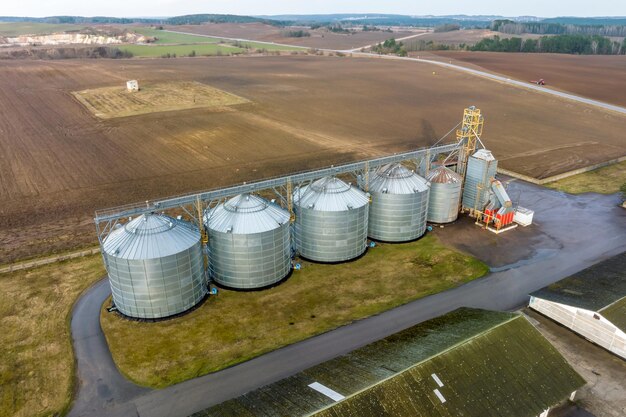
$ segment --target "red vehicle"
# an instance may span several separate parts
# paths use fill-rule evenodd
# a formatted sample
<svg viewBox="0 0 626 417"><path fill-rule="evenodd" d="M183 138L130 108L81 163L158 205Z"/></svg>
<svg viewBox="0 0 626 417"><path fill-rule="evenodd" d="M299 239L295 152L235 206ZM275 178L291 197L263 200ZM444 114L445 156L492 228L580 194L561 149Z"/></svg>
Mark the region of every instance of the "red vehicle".
<svg viewBox="0 0 626 417"><path fill-rule="evenodd" d="M540 79L538 80L534 80L530 81L531 83L539 85L544 85L546 84L544 79Z"/></svg>

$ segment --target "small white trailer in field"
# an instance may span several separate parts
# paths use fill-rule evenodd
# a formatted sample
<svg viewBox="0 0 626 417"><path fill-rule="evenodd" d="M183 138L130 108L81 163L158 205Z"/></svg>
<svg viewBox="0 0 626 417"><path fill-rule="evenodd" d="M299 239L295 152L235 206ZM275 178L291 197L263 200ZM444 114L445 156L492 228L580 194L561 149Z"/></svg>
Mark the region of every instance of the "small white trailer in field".
<svg viewBox="0 0 626 417"><path fill-rule="evenodd" d="M139 85L137 80L130 80L126 82L126 87L129 92L134 92L139 91Z"/></svg>

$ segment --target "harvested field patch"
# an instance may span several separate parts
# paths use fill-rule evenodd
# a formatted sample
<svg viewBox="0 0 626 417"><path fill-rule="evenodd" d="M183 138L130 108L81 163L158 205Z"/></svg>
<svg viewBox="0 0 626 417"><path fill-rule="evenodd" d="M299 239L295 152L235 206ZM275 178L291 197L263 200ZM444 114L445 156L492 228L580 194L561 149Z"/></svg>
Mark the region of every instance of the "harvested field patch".
<svg viewBox="0 0 626 417"><path fill-rule="evenodd" d="M84 90L72 93L78 100L97 117L104 119L132 116L142 114L197 108L217 108L234 105L248 103L249 101L241 97L198 82L189 82L182 81L153 84L140 84L140 91L132 92L120 86Z"/></svg>

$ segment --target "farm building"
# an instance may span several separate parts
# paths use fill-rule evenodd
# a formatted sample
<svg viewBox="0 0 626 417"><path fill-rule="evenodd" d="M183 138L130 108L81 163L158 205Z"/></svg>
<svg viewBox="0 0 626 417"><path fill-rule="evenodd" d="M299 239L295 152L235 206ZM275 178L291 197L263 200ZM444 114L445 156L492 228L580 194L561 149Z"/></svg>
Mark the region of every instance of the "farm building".
<svg viewBox="0 0 626 417"><path fill-rule="evenodd" d="M596 344L626 359L626 252L625 252L564 279L531 294L529 306L533 309L547 316L577 333Z"/></svg>
<svg viewBox="0 0 626 417"><path fill-rule="evenodd" d="M525 318L516 314L463 308L420 324L344 355L196 414L196 416L248 416L277 415L330 417L335 416L443 416L458 415L482 417L495 416L526 417L544 416L554 406L572 397L585 382Z"/></svg>

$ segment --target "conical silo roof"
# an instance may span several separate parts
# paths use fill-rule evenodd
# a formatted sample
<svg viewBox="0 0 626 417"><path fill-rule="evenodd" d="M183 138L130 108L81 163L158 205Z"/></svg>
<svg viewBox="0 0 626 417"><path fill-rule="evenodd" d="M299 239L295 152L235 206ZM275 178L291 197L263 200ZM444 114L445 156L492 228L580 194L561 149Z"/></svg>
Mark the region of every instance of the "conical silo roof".
<svg viewBox="0 0 626 417"><path fill-rule="evenodd" d="M462 182L461 176L455 172L444 166L441 166L430 171L426 178L429 182L441 184L458 183Z"/></svg>
<svg viewBox="0 0 626 417"><path fill-rule="evenodd" d="M123 259L134 260L156 259L176 254L188 249L200 241L200 232L193 224L161 214L144 214L113 230L105 239L103 243L103 249L108 255Z"/></svg>
<svg viewBox="0 0 626 417"><path fill-rule="evenodd" d="M300 189L295 189L293 199L294 203L301 207L317 211L344 211L365 206L369 203L369 199L365 193L359 189L350 185L335 177L324 177Z"/></svg>
<svg viewBox="0 0 626 417"><path fill-rule="evenodd" d="M268 201L256 195L248 194L240 194L221 204L209 211L204 220L209 230L226 233L241 234L248 234L259 233L275 229L289 221L290 217L289 213L277 205L269 203Z"/></svg>
<svg viewBox="0 0 626 417"><path fill-rule="evenodd" d="M427 191L430 188L428 182L423 178L399 163L385 165L370 175L369 192L373 192L392 194L410 194Z"/></svg>

